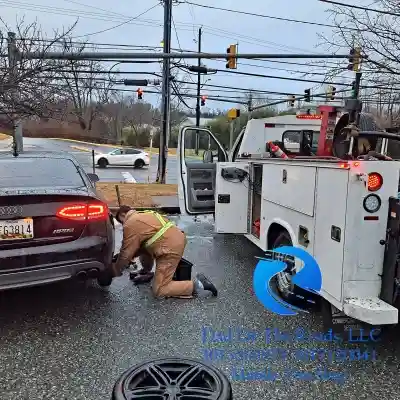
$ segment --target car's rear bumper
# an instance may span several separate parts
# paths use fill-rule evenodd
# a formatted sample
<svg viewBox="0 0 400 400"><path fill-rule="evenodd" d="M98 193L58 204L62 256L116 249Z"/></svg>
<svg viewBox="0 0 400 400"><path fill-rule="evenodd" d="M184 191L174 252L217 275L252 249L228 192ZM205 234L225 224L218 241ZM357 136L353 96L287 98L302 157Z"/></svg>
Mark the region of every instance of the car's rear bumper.
<svg viewBox="0 0 400 400"><path fill-rule="evenodd" d="M100 271L104 270L107 266L97 261L91 261L85 262L72 263L56 267L45 268L41 268L33 270L9 272L0 274L0 290L14 289L17 288L34 286L47 284L69 279L78 275L78 273L83 271L87 272L95 270Z"/></svg>
<svg viewBox="0 0 400 400"><path fill-rule="evenodd" d="M87 273L90 271L90 277L95 277L97 273L111 267L114 244L113 240L102 237L86 237L70 242L50 245L0 251L0 290L22 287L34 286L68 279L76 276L83 271Z"/></svg>

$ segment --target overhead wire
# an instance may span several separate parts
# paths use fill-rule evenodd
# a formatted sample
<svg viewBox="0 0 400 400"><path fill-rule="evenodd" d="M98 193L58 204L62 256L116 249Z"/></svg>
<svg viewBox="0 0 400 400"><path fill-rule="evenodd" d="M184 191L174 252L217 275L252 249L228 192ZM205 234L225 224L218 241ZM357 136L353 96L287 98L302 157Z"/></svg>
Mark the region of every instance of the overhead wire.
<svg viewBox="0 0 400 400"><path fill-rule="evenodd" d="M98 31L83 35L75 36L71 37L74 39L78 38L83 37L91 36L107 32L113 30L130 23L136 19L140 18L143 15L147 13L160 5L157 3L151 7L143 12L133 17L128 20L117 25L113 26L109 28Z"/></svg>
<svg viewBox="0 0 400 400"><path fill-rule="evenodd" d="M338 28L346 30L355 30L359 31L358 29L343 27L327 24L310 21L307 21L287 18L268 15L245 11L219 7L201 4L195 3L185 0L185 3L190 4L197 7L203 7L201 8L216 10L244 15L252 16L269 19L282 21L287 22L297 23L307 25L311 25L323 27Z"/></svg>
<svg viewBox="0 0 400 400"><path fill-rule="evenodd" d="M348 4L340 2L328 0L319 0L320 2L327 3L344 7L362 10L365 11L377 13L387 15L400 17L400 14L398 13L393 12L384 10L372 9L368 7L360 6L352 4Z"/></svg>
<svg viewBox="0 0 400 400"><path fill-rule="evenodd" d="M6 7L15 8L23 8L24 10L29 9L29 10L64 15L94 19L110 22L111 20L115 21L118 15L122 16L117 18L125 24L129 24L132 23L139 26L157 26L162 27L164 22L153 20L136 18L135 22L129 22L129 17L124 16L123 14L113 13L115 16L110 15L110 13L105 14L99 13L91 13L80 10L74 10L62 8L53 8L49 9L43 6L15 1L11 3L0 1L0 4L4 4ZM217 36L231 38L234 36L237 38L245 38L241 41L248 43L269 48L273 47L280 48L293 49L293 47L267 41L264 39L247 36L238 34L238 33L220 29L205 25L202 25L205 30L204 34L207 34L206 30L210 30L212 35ZM178 23L177 21L176 25L190 26L190 29L178 28L177 29L185 31L193 31L193 24L184 22ZM225 32L225 35L218 34L214 32ZM265 42L268 46L260 45Z"/></svg>

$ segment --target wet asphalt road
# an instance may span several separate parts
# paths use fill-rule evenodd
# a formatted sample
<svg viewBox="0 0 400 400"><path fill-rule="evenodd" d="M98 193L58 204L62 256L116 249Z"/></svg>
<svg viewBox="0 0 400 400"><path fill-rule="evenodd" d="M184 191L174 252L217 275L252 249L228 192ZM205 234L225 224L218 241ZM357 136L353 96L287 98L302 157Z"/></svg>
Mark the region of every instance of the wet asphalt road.
<svg viewBox="0 0 400 400"><path fill-rule="evenodd" d="M79 150L73 147L92 149L98 152L102 152L106 153L114 150L109 147L91 145L60 140L32 138L24 138L24 144L26 151L31 150L36 150L65 151L73 154L83 166L86 172L93 173L92 153ZM136 181L141 183L154 182L156 178L158 163L158 155L152 155L149 167L145 167L142 169L136 169L128 167L108 167L104 169L95 168L95 171L101 181L108 182L123 182L124 180L122 173L129 172ZM167 161L167 182L172 184L177 183L177 160L176 156L170 155Z"/></svg>
<svg viewBox="0 0 400 400"><path fill-rule="evenodd" d="M279 317L265 310L251 291L252 275L259 251L243 238L225 235L214 236L212 222L204 219L195 222L191 219L178 218L177 222L189 236L185 257L195 263L195 272L202 272L211 277L219 289L219 298L202 297L194 300L154 300L148 286L133 287L126 275L115 280L109 289L101 289L94 283L84 284L72 281L41 287L0 293L0 366L0 400L56 399L71 400L110 400L114 382L123 371L139 362L157 357L182 356L204 359L205 349L225 350L225 359L217 361L216 353L208 360L225 372L232 382L235 400L295 399L299 400L350 399L386 400L399 398L400 329L393 329L378 343L349 343L335 344L305 337L307 332L321 333L322 320L319 314L290 317ZM203 326L218 331L242 327L241 342L229 340L224 343L210 343L209 329L206 343L203 343ZM73 151L68 142L39 139L25 139L27 148ZM263 350L261 360L241 362L230 359L236 350ZM276 329L294 334L295 340L289 341L279 336L265 340L265 329ZM319 350L321 361L300 361L300 349ZM121 180L121 169L97 170L102 180ZM329 361L333 349L341 349L347 360ZM91 169L88 153L79 152L77 155L89 173ZM357 360L356 349L369 352L369 360ZM244 382L239 373L243 365L249 381ZM261 370L268 370L268 375L255 374ZM118 229L118 244L122 233ZM338 381L323 381L329 377Z"/></svg>
<svg viewBox="0 0 400 400"><path fill-rule="evenodd" d="M376 361L329 362L323 357L323 361L300 361L296 349L322 349L327 352L335 346L331 343L301 340L301 333L321 331L321 317L317 314L288 317L279 317L265 310L251 292L252 274L259 251L243 238L224 235L214 236L212 221L204 219L196 222L191 219L177 218L178 225L188 234L188 244L185 257L195 263L195 272L203 272L212 278L219 288L218 298L203 297L193 300L155 300L152 296L149 286L133 286L126 275L115 280L109 289L101 289L94 283L67 282L48 286L0 293L0 326L1 332L0 353L0 399L5 400L57 399L70 400L110 400L114 382L123 371L135 364L152 358L172 356L203 358L203 348L231 349L264 349L263 361L237 362L228 359L212 362L234 380L233 366L245 365L247 373L267 368L270 374L270 382L265 380L242 382L232 382L234 399L255 400L280 399L284 400L341 399L394 399L399 397L400 390L399 375L400 351L398 330L394 331L381 343L375 344ZM202 343L202 328L206 326L218 330L241 327L246 331L255 331L256 342ZM276 328L283 332L295 332L299 339L289 343L279 337L269 341L263 340L263 331ZM343 374L344 383L327 382L315 378L318 370ZM369 348L371 356L373 345L337 344L342 349ZM265 350L279 348L279 356L273 360ZM242 339L251 337L242 332Z"/></svg>

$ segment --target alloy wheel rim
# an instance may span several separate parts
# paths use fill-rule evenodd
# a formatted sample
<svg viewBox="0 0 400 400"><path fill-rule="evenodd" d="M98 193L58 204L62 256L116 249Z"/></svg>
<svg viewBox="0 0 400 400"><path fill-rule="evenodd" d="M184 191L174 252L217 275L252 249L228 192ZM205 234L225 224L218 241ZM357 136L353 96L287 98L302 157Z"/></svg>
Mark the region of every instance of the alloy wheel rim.
<svg viewBox="0 0 400 400"><path fill-rule="evenodd" d="M131 373L126 377L122 387L124 397L128 400L140 399L155 400L187 400L191 399L206 400L218 400L222 392L222 386L218 375L210 368L205 365L191 361L186 360L178 361L169 361L155 361L147 363Z"/></svg>

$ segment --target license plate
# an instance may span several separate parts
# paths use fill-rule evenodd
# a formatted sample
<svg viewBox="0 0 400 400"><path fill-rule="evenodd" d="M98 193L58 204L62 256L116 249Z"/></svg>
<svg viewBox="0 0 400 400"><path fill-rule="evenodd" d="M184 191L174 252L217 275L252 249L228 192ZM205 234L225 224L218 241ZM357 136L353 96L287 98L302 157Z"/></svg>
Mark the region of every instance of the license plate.
<svg viewBox="0 0 400 400"><path fill-rule="evenodd" d="M11 220L0 220L0 240L16 240L31 239L34 237L33 226L33 218L23 218L25 219Z"/></svg>

